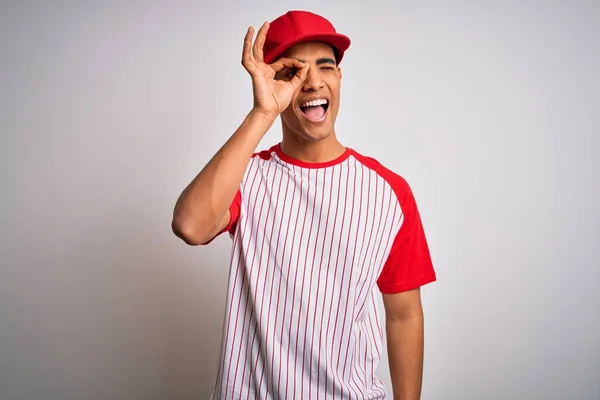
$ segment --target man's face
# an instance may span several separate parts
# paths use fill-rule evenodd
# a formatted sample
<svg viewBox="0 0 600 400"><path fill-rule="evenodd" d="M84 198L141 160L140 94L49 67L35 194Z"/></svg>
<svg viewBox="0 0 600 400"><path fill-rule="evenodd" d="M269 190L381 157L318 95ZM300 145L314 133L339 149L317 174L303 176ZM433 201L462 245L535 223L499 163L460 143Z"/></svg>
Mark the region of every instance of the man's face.
<svg viewBox="0 0 600 400"><path fill-rule="evenodd" d="M341 76L341 71L337 65L333 48L325 43L315 42L296 44L285 53L284 57L294 58L309 64L309 69L306 80L294 94L291 102L287 109L280 115L285 129L309 141L318 141L326 138L334 132L334 125L339 108ZM296 71L285 69L278 74L277 79L289 79Z"/></svg>

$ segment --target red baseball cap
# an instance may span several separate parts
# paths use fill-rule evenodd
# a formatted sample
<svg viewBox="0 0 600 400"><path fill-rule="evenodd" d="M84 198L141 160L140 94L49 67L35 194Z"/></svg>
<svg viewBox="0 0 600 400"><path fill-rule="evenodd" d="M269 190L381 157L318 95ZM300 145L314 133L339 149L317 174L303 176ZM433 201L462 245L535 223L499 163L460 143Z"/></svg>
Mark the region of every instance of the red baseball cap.
<svg viewBox="0 0 600 400"><path fill-rule="evenodd" d="M333 46L336 51L337 64L339 64L345 52L351 44L350 40L347 36L337 33L331 22L319 15L308 11L292 10L277 18L271 22L266 37L263 49L264 61L268 64L273 62L283 54L286 50L295 45L303 42L316 41L323 42Z"/></svg>

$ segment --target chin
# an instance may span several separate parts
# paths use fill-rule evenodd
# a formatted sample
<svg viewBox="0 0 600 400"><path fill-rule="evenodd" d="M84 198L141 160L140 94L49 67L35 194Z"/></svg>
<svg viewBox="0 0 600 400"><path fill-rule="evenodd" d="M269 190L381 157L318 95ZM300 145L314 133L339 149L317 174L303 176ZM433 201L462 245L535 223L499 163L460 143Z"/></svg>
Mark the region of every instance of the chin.
<svg viewBox="0 0 600 400"><path fill-rule="evenodd" d="M307 141L313 142L317 142L328 138L331 134L333 130L331 126L324 126L322 127L303 127L300 129L296 130L296 134L302 138Z"/></svg>
<svg viewBox="0 0 600 400"><path fill-rule="evenodd" d="M333 132L333 116L331 113L332 109L327 109L323 119L319 121L312 121L306 117L302 111L295 109L290 122L290 118L285 118L284 122L288 127L293 132L298 136L303 139L310 142L317 142L328 138Z"/></svg>

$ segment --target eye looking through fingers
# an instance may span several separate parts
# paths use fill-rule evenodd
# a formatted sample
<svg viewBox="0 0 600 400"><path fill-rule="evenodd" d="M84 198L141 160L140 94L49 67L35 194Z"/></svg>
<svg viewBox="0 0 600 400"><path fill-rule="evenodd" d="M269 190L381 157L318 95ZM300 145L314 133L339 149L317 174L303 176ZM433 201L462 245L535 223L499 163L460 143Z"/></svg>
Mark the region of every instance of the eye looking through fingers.
<svg viewBox="0 0 600 400"><path fill-rule="evenodd" d="M298 73L298 69L296 68L292 68L286 73L286 77L292 78L294 76Z"/></svg>
<svg viewBox="0 0 600 400"><path fill-rule="evenodd" d="M300 72L298 68L287 68L278 72L276 75L275 79L278 80L285 80L287 81L292 79L296 75Z"/></svg>

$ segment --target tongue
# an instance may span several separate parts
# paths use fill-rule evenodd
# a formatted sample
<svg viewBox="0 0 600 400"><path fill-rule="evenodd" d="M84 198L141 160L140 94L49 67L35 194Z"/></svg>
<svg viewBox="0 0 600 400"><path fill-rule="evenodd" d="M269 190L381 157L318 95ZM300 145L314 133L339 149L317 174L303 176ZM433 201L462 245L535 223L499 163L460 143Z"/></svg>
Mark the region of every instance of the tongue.
<svg viewBox="0 0 600 400"><path fill-rule="evenodd" d="M312 107L307 107L303 109L303 112L307 115L309 119L313 120L317 120L321 118L322 118L325 113L325 108L322 106L310 106Z"/></svg>

